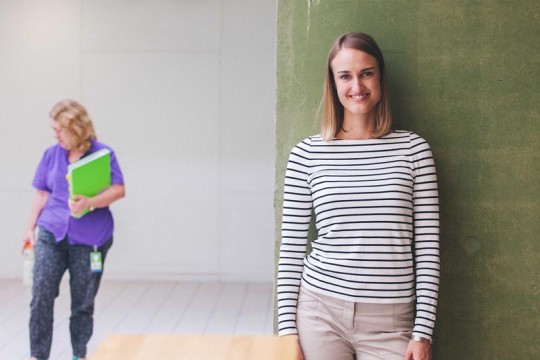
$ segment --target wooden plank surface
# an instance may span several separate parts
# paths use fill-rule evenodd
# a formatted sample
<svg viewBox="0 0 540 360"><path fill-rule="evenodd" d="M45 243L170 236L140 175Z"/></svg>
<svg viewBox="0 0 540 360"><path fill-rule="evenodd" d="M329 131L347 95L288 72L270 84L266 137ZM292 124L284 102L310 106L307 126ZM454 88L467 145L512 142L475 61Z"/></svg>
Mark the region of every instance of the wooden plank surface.
<svg viewBox="0 0 540 360"><path fill-rule="evenodd" d="M198 360L214 359L227 360L297 360L298 347L296 339L289 337L280 338L275 336L207 336L175 335L109 335L100 345L89 360L142 360L165 359Z"/></svg>

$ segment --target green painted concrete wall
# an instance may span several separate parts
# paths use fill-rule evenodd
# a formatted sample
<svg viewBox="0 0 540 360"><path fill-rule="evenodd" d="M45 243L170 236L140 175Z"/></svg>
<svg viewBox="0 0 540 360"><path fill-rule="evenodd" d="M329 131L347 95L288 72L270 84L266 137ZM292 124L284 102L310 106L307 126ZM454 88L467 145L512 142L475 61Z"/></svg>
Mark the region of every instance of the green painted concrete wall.
<svg viewBox="0 0 540 360"><path fill-rule="evenodd" d="M278 4L277 59L276 260L279 247L283 176L289 151L298 141L319 131L314 116L321 94L325 63L330 45L337 36L345 32L360 31L370 33L379 43L387 61L396 128L413 130L428 139L435 155L440 185L442 267L439 312L434 345L434 358L438 360L451 359L540 359L540 258L540 227L538 202L540 198L539 116L540 48L540 2L536 0L524 1L320 0L279 0Z"/></svg>

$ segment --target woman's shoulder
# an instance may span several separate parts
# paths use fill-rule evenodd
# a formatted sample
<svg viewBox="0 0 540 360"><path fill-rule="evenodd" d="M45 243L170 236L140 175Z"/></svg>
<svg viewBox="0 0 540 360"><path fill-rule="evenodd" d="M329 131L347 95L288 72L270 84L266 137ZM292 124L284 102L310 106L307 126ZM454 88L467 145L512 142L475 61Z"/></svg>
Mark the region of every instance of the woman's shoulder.
<svg viewBox="0 0 540 360"><path fill-rule="evenodd" d="M411 143L412 144L428 142L422 136L417 133L413 131L407 130L393 130L393 131L385 137L390 138L408 138Z"/></svg>
<svg viewBox="0 0 540 360"><path fill-rule="evenodd" d="M399 136L406 137L409 145L409 150L411 154L414 157L427 151L431 153L431 149L430 145L426 139L417 133L413 131L403 130L394 130L393 132L395 137Z"/></svg>
<svg viewBox="0 0 540 360"><path fill-rule="evenodd" d="M310 145L320 143L322 142L322 138L321 135L312 135L307 137L297 144L298 145L302 144L312 146Z"/></svg>
<svg viewBox="0 0 540 360"><path fill-rule="evenodd" d="M92 140L91 149L90 151L93 153L93 152L98 151L103 149L107 149L112 152L114 152L114 151L111 147L106 144L103 143L96 140Z"/></svg>
<svg viewBox="0 0 540 360"><path fill-rule="evenodd" d="M388 134L383 137L384 138L389 138L394 139L399 138L403 138L403 139L411 137L413 133L412 131L400 129L394 129Z"/></svg>
<svg viewBox="0 0 540 360"><path fill-rule="evenodd" d="M294 151L298 149L302 150L310 152L309 151L313 145L314 146L322 144L322 137L319 135L313 135L305 138L301 141L296 144L293 148L293 152Z"/></svg>
<svg viewBox="0 0 540 360"><path fill-rule="evenodd" d="M51 145L46 148L43 153L43 156L46 157L52 157L57 156L60 154L66 155L65 154L66 152L67 151L63 148L57 143L58 144Z"/></svg>

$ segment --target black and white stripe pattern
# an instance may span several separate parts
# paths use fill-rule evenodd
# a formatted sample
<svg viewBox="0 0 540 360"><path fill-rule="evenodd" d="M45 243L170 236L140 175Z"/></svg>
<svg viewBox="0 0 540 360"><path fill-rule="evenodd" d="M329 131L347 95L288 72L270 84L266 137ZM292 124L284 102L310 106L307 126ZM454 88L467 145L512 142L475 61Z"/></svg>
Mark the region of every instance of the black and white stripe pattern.
<svg viewBox="0 0 540 360"><path fill-rule="evenodd" d="M326 143L318 136L309 137L297 145L291 152L286 172L284 191L282 233L277 284L279 333L283 335L296 333L296 306L300 283L311 290L348 301L378 303L402 303L417 300L417 309L413 334L428 338L432 336L437 305L440 261L439 256L439 216L437 182L433 158L428 143L416 134L403 131L396 131L382 138L369 140L336 140ZM313 252L306 257L307 235L312 212L315 212L318 237L312 244Z"/></svg>

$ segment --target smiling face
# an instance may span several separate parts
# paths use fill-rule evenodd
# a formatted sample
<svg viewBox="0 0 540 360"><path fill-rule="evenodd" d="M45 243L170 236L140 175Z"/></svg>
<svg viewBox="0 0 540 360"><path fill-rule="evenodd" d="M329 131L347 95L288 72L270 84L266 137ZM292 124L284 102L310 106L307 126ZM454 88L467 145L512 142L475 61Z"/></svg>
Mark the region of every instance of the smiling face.
<svg viewBox="0 0 540 360"><path fill-rule="evenodd" d="M350 48L341 48L331 62L331 67L338 97L344 108L344 123L357 119L370 122L375 120L376 108L381 98L380 74L377 60L372 56L365 52Z"/></svg>

